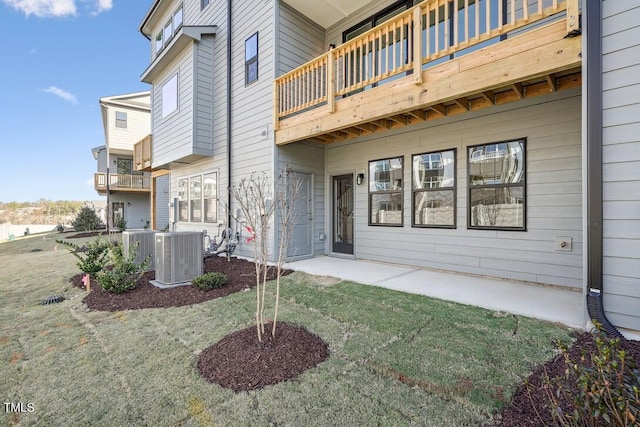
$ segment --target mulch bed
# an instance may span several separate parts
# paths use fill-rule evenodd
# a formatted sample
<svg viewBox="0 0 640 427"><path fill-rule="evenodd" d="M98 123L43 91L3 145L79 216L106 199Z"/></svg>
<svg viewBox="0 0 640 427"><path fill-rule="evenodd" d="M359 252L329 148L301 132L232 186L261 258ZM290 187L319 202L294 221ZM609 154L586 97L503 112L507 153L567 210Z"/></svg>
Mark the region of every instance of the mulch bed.
<svg viewBox="0 0 640 427"><path fill-rule="evenodd" d="M242 290L249 289L256 284L254 263L233 257L228 262L226 257L210 257L205 260L204 267L204 272L221 272L227 276L227 283L220 288L209 290L202 290L192 285L181 286L167 289L161 289L151 284L149 280L154 280L156 274L152 271L146 272L137 283L135 288L122 294L117 294L104 291L92 278L91 283L91 292L84 299L85 304L92 310L113 312L118 311L148 308L154 308L177 307L196 304L213 299L223 297ZM71 278L72 284L79 288L83 287L82 279L84 274L78 274ZM268 275L268 281L276 278L276 268L269 268ZM282 276L290 274L291 270L283 270Z"/></svg>
<svg viewBox="0 0 640 427"><path fill-rule="evenodd" d="M505 427L541 427L559 425L552 417L550 409L551 405L549 394L555 391L545 390L545 373L549 378L564 377L567 366L564 357L561 353L551 360L538 367L516 391L509 406L502 410L501 420L495 425ZM592 333L584 332L577 335L575 343L568 349L571 361L579 361L582 354L586 355L586 363L591 363L591 355L597 350ZM621 339L620 348L626 351L627 356L635 360L636 364L640 366L640 342ZM563 412L572 413L571 404L565 399L560 398L558 401ZM580 389L574 383L571 389L572 395L577 395Z"/></svg>
<svg viewBox="0 0 640 427"><path fill-rule="evenodd" d="M321 363L329 357L328 344L319 337L300 326L284 322L277 322L275 340L271 335L272 323L265 324L265 334L261 343L257 338L257 328L253 326L230 334L201 353L198 362L198 369L202 376L214 383L237 392L254 390L294 378L301 373Z"/></svg>

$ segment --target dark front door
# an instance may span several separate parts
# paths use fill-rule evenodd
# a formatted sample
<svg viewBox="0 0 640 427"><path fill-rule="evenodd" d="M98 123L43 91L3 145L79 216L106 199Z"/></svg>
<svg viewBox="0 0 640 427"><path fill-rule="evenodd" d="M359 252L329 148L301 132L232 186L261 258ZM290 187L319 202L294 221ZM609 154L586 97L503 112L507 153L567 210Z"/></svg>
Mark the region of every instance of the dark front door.
<svg viewBox="0 0 640 427"><path fill-rule="evenodd" d="M354 254L353 242L354 226L353 228L354 216L354 203L353 180L353 175L347 175L333 176L333 216L332 221L333 225L332 240L332 251L336 253L349 254Z"/></svg>

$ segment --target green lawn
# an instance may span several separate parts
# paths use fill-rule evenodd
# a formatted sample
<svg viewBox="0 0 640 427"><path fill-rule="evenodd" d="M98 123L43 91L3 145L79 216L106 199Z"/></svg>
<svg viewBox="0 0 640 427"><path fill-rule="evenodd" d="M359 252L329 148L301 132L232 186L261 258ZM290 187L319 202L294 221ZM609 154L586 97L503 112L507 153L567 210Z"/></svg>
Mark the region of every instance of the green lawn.
<svg viewBox="0 0 640 427"><path fill-rule="evenodd" d="M243 292L194 306L109 313L89 311L82 302L84 292L70 287L67 280L78 271L74 257L62 246L54 252L56 233L45 240L40 236L0 244L0 364L0 398L5 402L33 404L33 412L15 413L0 412L0 425L111 426L245 426L269 425L316 426L340 425L367 426L376 425L475 426L490 422L493 413L507 402L514 388L534 367L554 354L553 340L570 341L568 329L550 323L348 282L337 282L296 272L283 280L280 320L301 324L330 343L330 359L293 380L250 393L235 393L201 379L196 368L198 354L229 333L252 325L255 307L255 292ZM38 302L52 294L62 294L69 299L61 303L42 307Z"/></svg>

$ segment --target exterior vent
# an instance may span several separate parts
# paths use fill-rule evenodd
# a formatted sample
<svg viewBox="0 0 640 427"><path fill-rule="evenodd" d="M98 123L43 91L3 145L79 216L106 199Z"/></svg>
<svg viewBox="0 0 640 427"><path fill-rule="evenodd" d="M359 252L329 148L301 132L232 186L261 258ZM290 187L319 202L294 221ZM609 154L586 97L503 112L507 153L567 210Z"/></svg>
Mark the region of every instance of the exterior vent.
<svg viewBox="0 0 640 427"><path fill-rule="evenodd" d="M152 271L155 267L155 232L148 230L140 230L136 231L124 231L122 234L124 254L128 254L130 246L136 244L134 243L139 242L135 260L136 264L141 264L147 256L150 256L150 263L148 269Z"/></svg>
<svg viewBox="0 0 640 427"><path fill-rule="evenodd" d="M168 232L168 233L155 233L155 280L164 285L170 285L187 282L203 274L203 232Z"/></svg>

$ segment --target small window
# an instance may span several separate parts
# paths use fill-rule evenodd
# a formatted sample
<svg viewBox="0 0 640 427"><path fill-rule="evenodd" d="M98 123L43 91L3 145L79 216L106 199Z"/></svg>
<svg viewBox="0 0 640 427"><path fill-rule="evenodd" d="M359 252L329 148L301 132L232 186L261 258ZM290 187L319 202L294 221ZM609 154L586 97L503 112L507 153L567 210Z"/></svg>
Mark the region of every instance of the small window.
<svg viewBox="0 0 640 427"><path fill-rule="evenodd" d="M369 162L369 225L376 225L399 226L403 226L403 157L393 158Z"/></svg>
<svg viewBox="0 0 640 427"><path fill-rule="evenodd" d="M253 82L258 80L258 34L257 32L254 34L245 41L245 84L249 84Z"/></svg>
<svg viewBox="0 0 640 427"><path fill-rule="evenodd" d="M162 87L162 117L165 118L166 117L178 109L178 75L176 74L164 83Z"/></svg>
<svg viewBox="0 0 640 427"><path fill-rule="evenodd" d="M178 31L182 26L183 22L183 8L181 4L178 9L176 11L173 16L173 29L174 33Z"/></svg>
<svg viewBox="0 0 640 427"><path fill-rule="evenodd" d="M412 184L413 227L443 227L454 228L456 224L455 220L456 206L455 186L456 168L455 163L456 153L455 149L446 151L413 155Z"/></svg>
<svg viewBox="0 0 640 427"><path fill-rule="evenodd" d="M209 222L213 223L217 222L217 173L204 174L203 204L204 202L204 222Z"/></svg>
<svg viewBox="0 0 640 427"><path fill-rule="evenodd" d="M127 113L125 112L119 112L119 111L115 113L115 120L116 118L115 125L117 127L126 129L127 127Z"/></svg>
<svg viewBox="0 0 640 427"><path fill-rule="evenodd" d="M202 180L200 176L190 178L189 202L190 208L190 222L202 222Z"/></svg>
<svg viewBox="0 0 640 427"><path fill-rule="evenodd" d="M164 40L164 46L166 47L169 43L173 36L173 33L172 20L169 20L166 24L164 28L163 34Z"/></svg>
<svg viewBox="0 0 640 427"><path fill-rule="evenodd" d="M468 223L469 228L484 229L526 230L526 168L525 149L526 139L502 142L468 147L468 167L469 201Z"/></svg>
<svg viewBox="0 0 640 427"><path fill-rule="evenodd" d="M188 221L188 196L187 191L188 179L182 179L178 181L178 194L179 204L178 208L179 212L179 216L178 221Z"/></svg>
<svg viewBox="0 0 640 427"><path fill-rule="evenodd" d="M211 0L201 0L201 10L205 8L205 7L209 5L210 1Z"/></svg>
<svg viewBox="0 0 640 427"><path fill-rule="evenodd" d="M162 31L158 33L156 37L155 42L156 55L157 55L162 51L163 47L163 36Z"/></svg>

